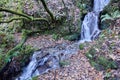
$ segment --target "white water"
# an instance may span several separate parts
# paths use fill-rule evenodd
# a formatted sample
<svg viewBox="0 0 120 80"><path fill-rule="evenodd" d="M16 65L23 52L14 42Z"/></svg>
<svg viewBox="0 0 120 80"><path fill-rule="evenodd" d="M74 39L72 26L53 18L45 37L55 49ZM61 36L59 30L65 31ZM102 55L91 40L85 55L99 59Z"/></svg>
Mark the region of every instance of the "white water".
<svg viewBox="0 0 120 80"><path fill-rule="evenodd" d="M29 64L25 70L24 68L23 74L17 79L15 80L25 80L30 78L27 76L32 76L33 71L35 70L38 64L36 58L36 57L38 54L39 53L34 53L32 57L31 62Z"/></svg>
<svg viewBox="0 0 120 80"><path fill-rule="evenodd" d="M69 45L65 43L58 45L54 47L43 49L39 50L41 51L36 51L33 55L31 61L28 66L24 69L23 68L23 73L21 74L19 78L15 79L18 80L30 80L31 78L31 77L39 75L44 73L48 71L49 70L57 68L59 68L59 61L67 59L72 55L70 54L74 54L79 50L78 46L79 46L78 42L76 43L75 43L71 45ZM94 6L93 11L88 13L85 17L82 25L81 34L81 41L79 42L89 41L93 40L99 35L100 31L98 28L98 19L100 11L102 11L104 7L108 4L110 0L95 0L94 2Z"/></svg>
<svg viewBox="0 0 120 80"><path fill-rule="evenodd" d="M19 78L15 79L18 80L31 80L32 77L35 76L42 74L49 71L50 70L58 68L60 68L59 62L62 60L68 59L70 56L79 50L78 45L79 44L75 43L71 45L69 45L65 43L58 45L54 47L43 49L42 49L39 51L34 52L33 56L32 57L31 61L28 66L24 69L23 68L23 73L21 74Z"/></svg>
<svg viewBox="0 0 120 80"><path fill-rule="evenodd" d="M98 25L99 19L98 20L99 14L103 9L110 1L111 0L94 0L94 6L93 11L88 13L85 17L83 21L82 27L81 30L81 41L79 42L91 41L98 37L98 36L100 32L99 27L98 29Z"/></svg>
<svg viewBox="0 0 120 80"><path fill-rule="evenodd" d="M98 12L99 12L103 10L105 6L109 4L110 0L94 0L94 6L93 11Z"/></svg>

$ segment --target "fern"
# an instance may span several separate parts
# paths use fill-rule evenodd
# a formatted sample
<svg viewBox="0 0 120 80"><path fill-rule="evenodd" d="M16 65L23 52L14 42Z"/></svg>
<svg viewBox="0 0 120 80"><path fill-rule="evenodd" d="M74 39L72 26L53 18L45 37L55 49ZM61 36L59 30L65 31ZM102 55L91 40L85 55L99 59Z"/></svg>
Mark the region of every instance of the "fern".
<svg viewBox="0 0 120 80"><path fill-rule="evenodd" d="M101 20L102 22L106 20L115 20L115 19L120 17L120 10L119 12L118 10L114 12L109 15L110 14L106 14L101 16Z"/></svg>

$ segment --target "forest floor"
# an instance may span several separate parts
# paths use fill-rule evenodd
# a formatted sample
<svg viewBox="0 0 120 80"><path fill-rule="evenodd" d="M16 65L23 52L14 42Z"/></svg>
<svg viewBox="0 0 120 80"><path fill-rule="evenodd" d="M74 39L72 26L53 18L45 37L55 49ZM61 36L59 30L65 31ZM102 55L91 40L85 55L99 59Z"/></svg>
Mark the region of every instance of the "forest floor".
<svg viewBox="0 0 120 80"><path fill-rule="evenodd" d="M104 39L101 39L101 38L95 41L89 43L85 43L84 46L83 50L79 50L75 52L77 53L73 55L67 60L69 63L69 65L65 65L65 66L55 70L51 70L47 73L43 74L37 77L40 78L37 80L120 80L120 33L116 34L113 33L118 32L120 31L120 29L117 30L119 31L113 31L112 29L112 33L104 33L108 31L108 30L101 32L105 35L100 35L104 37ZM94 47L96 51L95 54L95 56L104 56L106 58L110 58L118 63L118 68L116 69L98 70L97 70L90 64L89 60L86 56L86 54L89 50L90 49ZM52 37L52 35L41 35L39 36L33 36L28 39L25 44L27 45L31 45L33 47L37 49L45 48L54 46L58 44L68 43L72 45L75 42L72 42L65 40L62 38L58 40L54 40ZM48 0L48 5L53 11L55 14L57 10L62 11L62 8L59 3L59 0L55 2L53 1L55 3L51 3L50 4ZM78 16L79 12L79 9L75 6L70 6L71 2L67 1L69 0L64 0L69 2L65 2L70 4L68 4L68 5L72 13L74 11L75 19L76 21L72 21L77 24L76 19L80 17ZM21 39L21 34L17 33L19 34L15 34L15 38L18 43ZM120 26L120 21L119 24L118 26ZM28 12L26 11L28 13L29 13L29 9ZM72 15L72 14L73 13L69 14ZM107 64L106 62L105 64Z"/></svg>
<svg viewBox="0 0 120 80"><path fill-rule="evenodd" d="M85 50L80 50L75 52L78 54L72 55L70 59L66 60L71 63L70 64L63 67L59 69L51 71L42 75L40 75L39 80L87 80L85 79L90 80L101 80L103 79L102 72L100 72L94 69L90 64L88 60L84 54L86 51L88 47L87 46ZM44 36L33 37L28 39L25 44L28 45L29 45L35 48L39 49L49 47L54 46L58 44L67 43L72 44L75 42L72 42L62 39L55 41L52 37L52 35L46 35L48 36L42 35ZM18 42L21 38L21 35L19 34L15 34L15 38Z"/></svg>
<svg viewBox="0 0 120 80"><path fill-rule="evenodd" d="M113 76L115 80L119 80L120 78L120 44L119 35L117 35L112 38L110 38L111 34L110 36L104 36L106 39L103 40L99 39L95 41L89 43L85 43L84 46L84 48L85 49L76 51L77 54L72 55L67 61L69 62L69 64L64 66L59 69L53 70L51 70L47 73L43 74L39 76L39 80L104 80L105 77L109 77L108 78L107 80L111 80L111 76L113 79ZM97 51L96 54L97 56L102 55L102 56L111 58L117 62L118 66L118 68L116 69L111 69L103 70L99 71L94 68L90 63L88 58L87 58L85 54L89 51L90 48L93 48L94 46ZM68 43L72 45L74 42L75 41L71 42L63 39L62 38L58 40L54 40L52 37L52 35L42 35L40 36L35 36L28 39L25 44L28 45L30 45L37 49L45 48L54 46L58 44ZM15 34L15 39L19 42L21 38L21 34ZM96 47L99 46L100 48ZM111 50L109 49L110 47L111 49Z"/></svg>
<svg viewBox="0 0 120 80"><path fill-rule="evenodd" d="M118 19L115 24L118 29L114 29L110 30L109 29L105 30L102 31L99 39L96 40L91 42L86 42L81 45L81 48L84 48L76 51L67 61L70 64L67 64L63 66L58 69L51 70L46 73L42 74L37 77L37 80L120 80L120 19ZM45 50L50 47L53 47L59 44L63 44L66 43L70 45L71 45L77 42L79 43L79 41L71 41L65 40L62 38L55 40L53 39L53 35L48 35L44 34L42 35L34 35L30 37L29 37L25 43L25 45L29 45L36 49L37 50L46 48L45 49ZM68 21L68 24L70 25L64 26L68 31L68 29L66 27L72 26L76 29L74 30L79 30L78 27L79 24L80 26L80 18L81 14L80 10L76 5L77 0L64 0L68 9L68 13L69 13L67 17L72 19L74 20ZM50 1L52 0L47 0L47 4L49 8L50 8L54 15L60 17L58 16L63 15L67 12L66 11L64 4L63 5L62 0L56 0ZM40 11L43 13L41 13L45 18L48 16L42 5L38 4L37 4L32 0L28 1L30 2L26 2L29 4L25 4L24 11L26 13L30 15L34 15L37 11L40 12ZM112 69L109 65L109 63L111 60L111 59L116 62L117 66L117 68L116 69ZM15 33L15 40L16 40L18 44L22 38L21 33ZM103 65L103 66L97 67L101 68L98 70L93 66L96 65L95 61L101 59L103 60L101 62L97 61ZM86 53L88 53L90 49L94 49L93 50L92 54L88 54L86 57ZM103 58L108 58L109 62L104 59ZM92 58L91 60L94 62L90 62L90 58ZM32 10L30 4L32 4ZM103 56L104 57L100 58L99 57ZM106 69L103 69L104 66ZM100 59L97 59L98 57ZM111 66L116 66L114 65L113 65ZM39 5L37 6L34 5ZM93 64L90 63L95 63ZM63 32L65 32L64 30ZM85 12L86 14L86 11ZM62 29L61 30L62 32ZM58 31L59 33L59 30Z"/></svg>

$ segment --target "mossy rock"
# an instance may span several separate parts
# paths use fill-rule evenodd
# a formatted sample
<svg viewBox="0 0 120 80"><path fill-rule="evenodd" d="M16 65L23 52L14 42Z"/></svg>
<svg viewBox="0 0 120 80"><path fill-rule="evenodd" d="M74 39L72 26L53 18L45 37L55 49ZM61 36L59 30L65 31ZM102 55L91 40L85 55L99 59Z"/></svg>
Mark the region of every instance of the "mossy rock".
<svg viewBox="0 0 120 80"><path fill-rule="evenodd" d="M100 29L102 30L107 29L110 25L111 23L108 21L104 21L100 23Z"/></svg>
<svg viewBox="0 0 120 80"><path fill-rule="evenodd" d="M66 40L72 41L79 40L80 33L79 35L79 33L76 33L72 34L62 37Z"/></svg>

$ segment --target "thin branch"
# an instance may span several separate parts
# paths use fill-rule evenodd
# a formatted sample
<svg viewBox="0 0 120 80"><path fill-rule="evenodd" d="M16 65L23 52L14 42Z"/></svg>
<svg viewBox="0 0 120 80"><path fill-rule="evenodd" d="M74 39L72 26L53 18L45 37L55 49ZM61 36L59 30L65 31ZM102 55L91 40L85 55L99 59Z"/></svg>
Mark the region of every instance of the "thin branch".
<svg viewBox="0 0 120 80"><path fill-rule="evenodd" d="M27 18L23 17L15 17L17 18L12 18L12 19L4 21L0 21L0 23L9 23L15 20L29 20Z"/></svg>
<svg viewBox="0 0 120 80"><path fill-rule="evenodd" d="M3 8L0 7L0 13L2 11L14 14L25 17L31 20L34 18L31 16L25 15L27 14L17 12L15 11Z"/></svg>
<svg viewBox="0 0 120 80"><path fill-rule="evenodd" d="M48 23L49 25L49 21L47 19L43 18L33 18L33 21L44 21Z"/></svg>
<svg viewBox="0 0 120 80"><path fill-rule="evenodd" d="M16 17L9 20L5 21L0 21L0 23L9 23L15 20L26 20L30 21L27 19L28 18L22 17ZM48 20L44 18L32 18L34 19L30 20L31 21L44 21L48 23L46 24L49 24Z"/></svg>
<svg viewBox="0 0 120 80"><path fill-rule="evenodd" d="M53 13L50 11L46 4L44 0L41 0L42 4L43 5L45 9L48 13L53 21L55 20L54 17Z"/></svg>
<svg viewBox="0 0 120 80"><path fill-rule="evenodd" d="M65 11L67 18L69 17L66 4L65 4L64 0L62 0L63 6L64 4Z"/></svg>

